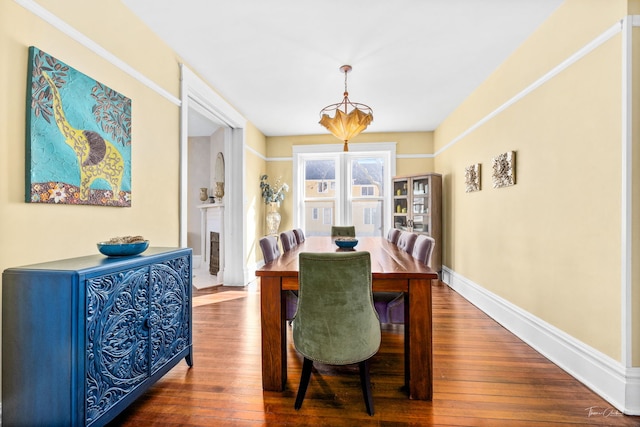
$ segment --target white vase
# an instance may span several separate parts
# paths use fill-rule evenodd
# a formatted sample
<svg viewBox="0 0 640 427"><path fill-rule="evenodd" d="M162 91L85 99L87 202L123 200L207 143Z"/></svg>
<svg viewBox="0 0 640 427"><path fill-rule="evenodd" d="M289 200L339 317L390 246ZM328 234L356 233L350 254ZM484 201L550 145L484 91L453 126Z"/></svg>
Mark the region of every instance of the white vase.
<svg viewBox="0 0 640 427"><path fill-rule="evenodd" d="M281 220L281 216L278 211L278 203L270 203L267 205L266 224L267 229L266 232L267 235L277 235L279 227Z"/></svg>

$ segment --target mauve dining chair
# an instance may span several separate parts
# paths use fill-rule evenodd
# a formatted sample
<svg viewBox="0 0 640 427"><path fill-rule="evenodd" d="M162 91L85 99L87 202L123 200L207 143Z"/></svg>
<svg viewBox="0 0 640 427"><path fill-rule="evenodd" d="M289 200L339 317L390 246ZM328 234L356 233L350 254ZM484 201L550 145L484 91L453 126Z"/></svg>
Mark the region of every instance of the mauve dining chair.
<svg viewBox="0 0 640 427"><path fill-rule="evenodd" d="M278 246L276 236L266 236L261 238L259 242L265 264L269 263L281 256ZM287 320L291 320L293 317L297 308L297 295L292 291L288 291L285 295L286 303L286 312L285 316Z"/></svg>
<svg viewBox="0 0 640 427"><path fill-rule="evenodd" d="M418 235L415 241L412 253L413 258L427 265L429 264L431 256L433 252L435 244L435 239L430 236L426 235Z"/></svg>
<svg viewBox="0 0 640 427"><path fill-rule="evenodd" d="M284 252L287 252L294 248L298 243L295 233L291 230L283 231L280 235L281 242L283 249Z"/></svg>
<svg viewBox="0 0 640 427"><path fill-rule="evenodd" d="M395 228L391 228L388 233L387 238L388 241L394 244L397 244L398 239L401 233L401 230Z"/></svg>
<svg viewBox="0 0 640 427"><path fill-rule="evenodd" d="M413 258L420 262L421 262L428 266L435 244L435 239L426 235L419 235L416 239L412 253ZM386 318L389 323L404 323L404 315L405 311L404 306L405 302L404 293L399 293L398 296L387 303L386 312Z"/></svg>
<svg viewBox="0 0 640 427"><path fill-rule="evenodd" d="M281 255L280 251L278 247L277 240L275 236L266 236L261 238L259 242L265 264L272 261Z"/></svg>
<svg viewBox="0 0 640 427"><path fill-rule="evenodd" d="M417 234L407 231L401 231L400 235L396 244L399 248L410 254L412 253L415 242L417 238Z"/></svg>
<svg viewBox="0 0 640 427"><path fill-rule="evenodd" d="M303 230L299 228L293 230L294 233L297 241L297 244L300 244L304 242L305 240L305 236Z"/></svg>

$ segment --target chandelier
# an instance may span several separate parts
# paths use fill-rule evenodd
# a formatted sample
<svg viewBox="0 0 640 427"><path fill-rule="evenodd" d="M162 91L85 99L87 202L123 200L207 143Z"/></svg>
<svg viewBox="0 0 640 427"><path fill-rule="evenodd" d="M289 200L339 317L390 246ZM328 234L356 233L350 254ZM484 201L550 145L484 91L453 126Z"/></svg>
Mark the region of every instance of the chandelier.
<svg viewBox="0 0 640 427"><path fill-rule="evenodd" d="M350 65L343 65L339 70L345 74L344 93L344 97L341 102L329 105L320 111L321 118L319 123L329 130L334 136L345 142L343 151L348 151L348 141L358 135L367 128L373 119L373 111L368 105L351 102L348 97L347 82L347 73L353 69ZM329 114L335 111L335 115L332 119Z"/></svg>

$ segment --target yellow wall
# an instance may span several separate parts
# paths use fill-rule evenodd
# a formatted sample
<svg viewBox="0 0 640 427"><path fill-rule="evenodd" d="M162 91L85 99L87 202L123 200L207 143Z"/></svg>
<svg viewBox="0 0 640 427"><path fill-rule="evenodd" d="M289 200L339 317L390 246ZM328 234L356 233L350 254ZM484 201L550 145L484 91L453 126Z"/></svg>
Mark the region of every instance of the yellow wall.
<svg viewBox="0 0 640 427"><path fill-rule="evenodd" d="M18 265L97 253L96 242L120 235L139 234L150 240L153 246L178 246L179 230L178 207L179 107L145 86L17 4L12 1L1 1L0 6L0 120L0 256L0 270ZM25 109L28 51L30 45L35 46L91 77L132 99L132 208L35 204L25 203ZM179 96L179 66L174 53L147 29L117 0L104 0L97 9L95 4L78 0L58 1L51 0L39 2L52 12L145 75L175 96Z"/></svg>
<svg viewBox="0 0 640 427"><path fill-rule="evenodd" d="M436 159L436 171L444 174L444 264L452 270L613 358L621 361L621 113L621 38L620 33L442 152ZM592 0L567 0L535 33L435 131L435 146L440 149L481 119L620 20L626 13L626 1ZM516 151L516 186L492 189L492 157L508 151ZM481 162L481 192L465 193L464 167Z"/></svg>
<svg viewBox="0 0 640 427"><path fill-rule="evenodd" d="M259 246L259 239L264 236L263 230L265 213L263 201L259 184L260 180L260 176L266 172L266 138L253 125L249 124L245 129L245 185L244 200L247 224L246 242L247 252L247 265L253 266L262 259L262 253Z"/></svg>
<svg viewBox="0 0 640 427"><path fill-rule="evenodd" d="M434 167L434 159L430 157L422 157L426 154L433 154L433 132L424 132L374 133L364 132L348 144L384 142L396 142L396 154L400 156L404 155L410 157L397 159L396 164L396 175L403 175L432 172ZM342 143L329 133L322 135L308 135L277 137L267 137L267 173L272 184L278 178L292 185L292 161L294 145L337 144ZM280 231L293 228L292 194L288 193L279 211L282 218ZM263 218L267 212L263 210Z"/></svg>

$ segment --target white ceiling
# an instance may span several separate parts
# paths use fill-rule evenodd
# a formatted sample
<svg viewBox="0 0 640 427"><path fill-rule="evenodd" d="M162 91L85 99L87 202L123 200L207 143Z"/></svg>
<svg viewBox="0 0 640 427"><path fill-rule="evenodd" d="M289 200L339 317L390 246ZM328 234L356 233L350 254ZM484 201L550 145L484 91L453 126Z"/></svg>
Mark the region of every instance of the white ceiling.
<svg viewBox="0 0 640 427"><path fill-rule="evenodd" d="M350 101L368 104L374 111L374 120L366 132L432 131L535 30L564 0L328 0L320 1L286 0L121 0L179 55L184 62L204 79L266 136L317 134L328 133L318 122L320 109L342 99L344 76L338 69L343 64L353 65L353 71L347 76Z"/></svg>

